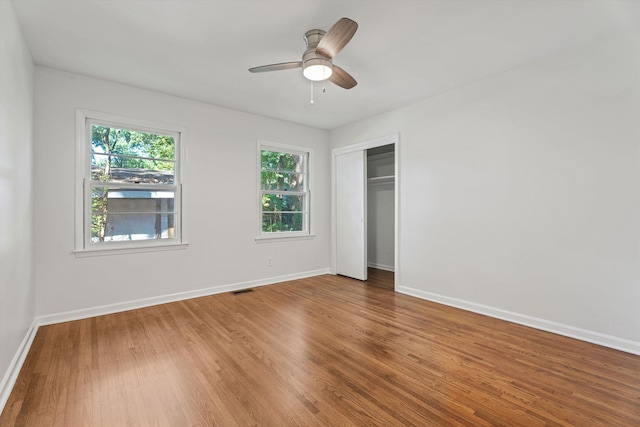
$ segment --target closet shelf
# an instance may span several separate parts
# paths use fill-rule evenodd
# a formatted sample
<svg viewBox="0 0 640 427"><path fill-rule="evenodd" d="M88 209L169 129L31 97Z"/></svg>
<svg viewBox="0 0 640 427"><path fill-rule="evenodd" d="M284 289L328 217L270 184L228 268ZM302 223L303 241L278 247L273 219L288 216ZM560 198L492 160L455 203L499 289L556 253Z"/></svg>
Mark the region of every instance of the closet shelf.
<svg viewBox="0 0 640 427"><path fill-rule="evenodd" d="M395 176L392 175L388 176L372 177L367 179L368 184L374 185L381 184L390 184L394 183L394 177Z"/></svg>

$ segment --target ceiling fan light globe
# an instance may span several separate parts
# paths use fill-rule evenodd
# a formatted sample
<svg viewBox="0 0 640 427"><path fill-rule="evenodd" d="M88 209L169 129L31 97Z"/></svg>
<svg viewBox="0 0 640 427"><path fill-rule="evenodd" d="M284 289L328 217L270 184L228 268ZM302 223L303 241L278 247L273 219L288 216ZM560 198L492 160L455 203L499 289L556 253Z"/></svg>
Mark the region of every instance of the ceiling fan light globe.
<svg viewBox="0 0 640 427"><path fill-rule="evenodd" d="M328 60L321 58L314 58L304 62L303 71L304 77L312 81L320 81L328 79L332 74L332 63Z"/></svg>
<svg viewBox="0 0 640 427"><path fill-rule="evenodd" d="M320 81L328 79L332 73L332 69L325 65L313 65L304 69L303 74L307 79L314 81Z"/></svg>

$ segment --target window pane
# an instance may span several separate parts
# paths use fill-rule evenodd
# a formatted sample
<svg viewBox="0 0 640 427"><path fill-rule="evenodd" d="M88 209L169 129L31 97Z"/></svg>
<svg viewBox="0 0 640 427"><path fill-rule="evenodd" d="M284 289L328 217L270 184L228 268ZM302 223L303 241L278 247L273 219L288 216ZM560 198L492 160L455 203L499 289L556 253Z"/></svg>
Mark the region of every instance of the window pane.
<svg viewBox="0 0 640 427"><path fill-rule="evenodd" d="M175 190L152 191L141 189L122 188L112 189L94 187L91 191L91 242L126 240L140 240L170 238L174 238L174 206Z"/></svg>
<svg viewBox="0 0 640 427"><path fill-rule="evenodd" d="M146 183L155 184L173 184L175 173L175 163L163 161L135 158L113 155L98 154L92 153L91 176L92 181Z"/></svg>
<svg viewBox="0 0 640 427"><path fill-rule="evenodd" d="M262 201L262 208L263 212L272 212L295 211L299 212L304 210L304 200L305 196L298 195L276 194L263 194Z"/></svg>
<svg viewBox="0 0 640 427"><path fill-rule="evenodd" d="M295 154L272 151L265 150L261 150L261 169L280 171L301 172L305 172L305 164L304 166L305 155L301 154Z"/></svg>
<svg viewBox="0 0 640 427"><path fill-rule="evenodd" d="M91 144L93 153L118 154L123 155L165 160L175 160L175 139L171 136L162 135L100 125L91 125Z"/></svg>
<svg viewBox="0 0 640 427"><path fill-rule="evenodd" d="M300 212L296 213L291 213L271 212L262 214L262 232L280 232L303 231L305 222L304 220L305 214Z"/></svg>
<svg viewBox="0 0 640 427"><path fill-rule="evenodd" d="M263 190L276 190L305 191L304 174L302 173L282 172L270 171L261 171L261 186Z"/></svg>
<svg viewBox="0 0 640 427"><path fill-rule="evenodd" d="M175 215L172 213L111 213L106 215L94 214L91 217L91 243L110 241L126 241L137 240L166 239L174 237L174 229Z"/></svg>

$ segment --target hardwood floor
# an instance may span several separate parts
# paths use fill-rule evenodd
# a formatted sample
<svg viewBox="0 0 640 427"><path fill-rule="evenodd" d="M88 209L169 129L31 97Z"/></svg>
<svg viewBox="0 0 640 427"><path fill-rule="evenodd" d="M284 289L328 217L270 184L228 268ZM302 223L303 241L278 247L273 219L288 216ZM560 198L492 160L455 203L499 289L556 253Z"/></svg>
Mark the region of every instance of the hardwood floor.
<svg viewBox="0 0 640 427"><path fill-rule="evenodd" d="M385 289L394 290L394 273L386 270L378 269L369 267L367 270L367 279L366 284L374 286L381 287Z"/></svg>
<svg viewBox="0 0 640 427"><path fill-rule="evenodd" d="M0 418L0 426L248 426L330 425L505 426L573 425L640 426L640 357L417 299L344 277L328 275L263 287L241 294L222 294L40 328L12 393Z"/></svg>

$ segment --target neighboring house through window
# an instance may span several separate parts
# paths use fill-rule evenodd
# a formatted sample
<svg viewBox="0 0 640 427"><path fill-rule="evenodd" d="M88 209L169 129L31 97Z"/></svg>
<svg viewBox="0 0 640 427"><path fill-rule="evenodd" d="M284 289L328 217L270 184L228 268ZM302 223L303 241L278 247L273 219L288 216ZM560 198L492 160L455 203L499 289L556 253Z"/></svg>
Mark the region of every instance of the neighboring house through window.
<svg viewBox="0 0 640 427"><path fill-rule="evenodd" d="M258 141L259 179L258 177L259 199L258 238L270 238L307 236L311 235L310 226L310 196L309 177L310 149L262 141Z"/></svg>
<svg viewBox="0 0 640 427"><path fill-rule="evenodd" d="M182 132L176 129L168 129L163 125L145 123L98 113L78 112L78 131L83 130L78 142L78 188L77 207L81 213L77 221L76 251L82 251L156 247L180 244L183 240L182 225L182 177L183 168L181 152Z"/></svg>

